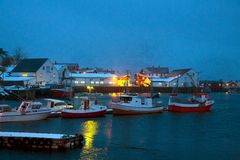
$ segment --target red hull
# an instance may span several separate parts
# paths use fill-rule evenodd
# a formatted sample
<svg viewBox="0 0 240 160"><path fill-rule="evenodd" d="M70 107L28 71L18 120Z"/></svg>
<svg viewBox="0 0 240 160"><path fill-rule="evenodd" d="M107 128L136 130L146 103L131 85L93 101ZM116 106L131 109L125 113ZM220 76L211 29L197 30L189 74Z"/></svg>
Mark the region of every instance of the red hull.
<svg viewBox="0 0 240 160"><path fill-rule="evenodd" d="M206 112L210 111L211 105L207 106L195 107L182 107L171 105L169 106L168 107L168 111L175 112Z"/></svg>
<svg viewBox="0 0 240 160"><path fill-rule="evenodd" d="M101 117L105 115L105 110L102 111L89 113L74 113L62 112L61 114L62 118L80 118L95 117Z"/></svg>
<svg viewBox="0 0 240 160"><path fill-rule="evenodd" d="M67 98L71 97L71 92L67 92L63 90L51 90L52 99L53 98Z"/></svg>

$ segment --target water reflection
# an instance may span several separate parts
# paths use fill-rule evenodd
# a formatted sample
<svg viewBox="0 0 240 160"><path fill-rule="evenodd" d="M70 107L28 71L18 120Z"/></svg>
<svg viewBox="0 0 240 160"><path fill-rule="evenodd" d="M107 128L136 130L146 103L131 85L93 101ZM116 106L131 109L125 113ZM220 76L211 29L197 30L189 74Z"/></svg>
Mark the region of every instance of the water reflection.
<svg viewBox="0 0 240 160"><path fill-rule="evenodd" d="M82 130L85 140L85 144L83 148L83 150L89 150L93 148L93 144L94 136L97 134L98 130L98 122L97 122L93 120L89 120L84 122L83 122L81 126Z"/></svg>

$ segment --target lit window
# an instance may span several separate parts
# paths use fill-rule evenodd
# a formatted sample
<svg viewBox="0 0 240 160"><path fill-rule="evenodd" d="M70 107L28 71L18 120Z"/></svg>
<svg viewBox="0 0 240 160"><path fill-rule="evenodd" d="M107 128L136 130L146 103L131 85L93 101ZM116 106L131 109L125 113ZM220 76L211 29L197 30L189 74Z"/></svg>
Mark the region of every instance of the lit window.
<svg viewBox="0 0 240 160"><path fill-rule="evenodd" d="M99 82L97 81L94 83L99 84Z"/></svg>
<svg viewBox="0 0 240 160"><path fill-rule="evenodd" d="M23 73L22 76L23 77L27 77L29 75L27 73Z"/></svg>
<svg viewBox="0 0 240 160"><path fill-rule="evenodd" d="M94 81L89 82L92 84L94 84Z"/></svg>
<svg viewBox="0 0 240 160"><path fill-rule="evenodd" d="M43 76L43 74L40 74L40 78L44 77Z"/></svg>
<svg viewBox="0 0 240 160"><path fill-rule="evenodd" d="M75 84L78 84L78 81L75 81Z"/></svg>
<svg viewBox="0 0 240 160"><path fill-rule="evenodd" d="M100 80L100 84L103 84L105 82L101 81Z"/></svg>
<svg viewBox="0 0 240 160"><path fill-rule="evenodd" d="M79 83L84 84L85 84L85 81L82 81Z"/></svg>
<svg viewBox="0 0 240 160"><path fill-rule="evenodd" d="M34 73L34 77L36 77L36 73Z"/></svg>

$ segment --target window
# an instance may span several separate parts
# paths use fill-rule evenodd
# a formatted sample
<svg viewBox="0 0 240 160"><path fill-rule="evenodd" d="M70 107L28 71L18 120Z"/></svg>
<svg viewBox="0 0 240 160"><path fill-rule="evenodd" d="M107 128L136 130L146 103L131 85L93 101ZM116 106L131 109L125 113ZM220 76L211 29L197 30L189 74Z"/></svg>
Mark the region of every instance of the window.
<svg viewBox="0 0 240 160"><path fill-rule="evenodd" d="M43 65L42 69L45 70L45 67Z"/></svg>
<svg viewBox="0 0 240 160"><path fill-rule="evenodd" d="M22 75L20 76L24 77L28 77L28 73L22 73Z"/></svg>

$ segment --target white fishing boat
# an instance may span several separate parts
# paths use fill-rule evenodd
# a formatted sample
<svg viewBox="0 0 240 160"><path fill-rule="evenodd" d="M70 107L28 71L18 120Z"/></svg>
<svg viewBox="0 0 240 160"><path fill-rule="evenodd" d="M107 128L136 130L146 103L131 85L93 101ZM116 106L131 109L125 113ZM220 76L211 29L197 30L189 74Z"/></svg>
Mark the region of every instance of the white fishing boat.
<svg viewBox="0 0 240 160"><path fill-rule="evenodd" d="M81 97L81 106L77 109L64 109L61 114L62 118L78 118L95 117L99 117L104 116L107 109L107 107L105 106L98 105L97 102L96 98L92 97Z"/></svg>
<svg viewBox="0 0 240 160"><path fill-rule="evenodd" d="M120 98L118 102L112 102L111 108L112 106L112 113L115 115L130 115L145 114L161 113L164 109L164 107L162 107L161 103L155 104L153 104L153 98L149 97L141 97L136 95L132 95L127 94L123 95L122 95L118 98Z"/></svg>
<svg viewBox="0 0 240 160"><path fill-rule="evenodd" d="M50 113L51 111L51 109L46 107L42 107L42 103L38 102L27 101L23 101L17 109L15 110L10 107L5 106L7 105L1 107L0 112L0 122L15 122L26 121L30 121L46 119Z"/></svg>
<svg viewBox="0 0 240 160"><path fill-rule="evenodd" d="M65 101L54 99L43 99L47 101L47 106L52 109L52 112L60 112L64 109L73 109L74 107L70 104L66 103Z"/></svg>
<svg viewBox="0 0 240 160"><path fill-rule="evenodd" d="M49 117L58 117L60 116L63 109L73 109L74 107L70 104L69 104L64 101L56 99L49 99L45 98L47 99L43 99L47 101L47 105L50 109L51 107L51 115L50 113Z"/></svg>

